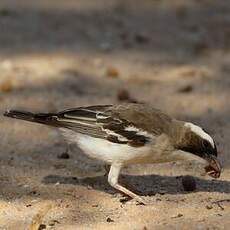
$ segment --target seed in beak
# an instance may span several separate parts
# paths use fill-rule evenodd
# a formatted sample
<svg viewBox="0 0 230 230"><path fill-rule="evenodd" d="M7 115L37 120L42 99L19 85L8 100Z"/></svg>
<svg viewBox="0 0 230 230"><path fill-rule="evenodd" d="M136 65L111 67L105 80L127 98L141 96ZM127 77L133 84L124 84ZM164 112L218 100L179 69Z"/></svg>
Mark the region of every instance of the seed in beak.
<svg viewBox="0 0 230 230"><path fill-rule="evenodd" d="M205 167L205 170L207 174L214 178L216 178L220 177L221 171L221 166L218 160L216 159L218 158L212 157L208 159L209 165Z"/></svg>

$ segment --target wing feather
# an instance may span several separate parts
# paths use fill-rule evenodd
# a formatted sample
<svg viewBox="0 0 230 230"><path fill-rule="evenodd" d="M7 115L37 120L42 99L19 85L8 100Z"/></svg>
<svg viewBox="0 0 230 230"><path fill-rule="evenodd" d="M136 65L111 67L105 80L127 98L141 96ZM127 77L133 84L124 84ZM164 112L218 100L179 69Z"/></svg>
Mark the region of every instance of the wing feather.
<svg viewBox="0 0 230 230"><path fill-rule="evenodd" d="M153 137L169 132L172 119L160 111L143 104L129 104L111 105L101 105L82 107L65 110L58 113L34 113L14 110L6 112L4 115L10 117L48 125L60 128L69 129L75 132L98 138L106 139L109 141L121 144L128 144L134 146L142 146L155 138Z"/></svg>
<svg viewBox="0 0 230 230"><path fill-rule="evenodd" d="M130 130L127 128L134 125L125 119L121 119L117 116L113 116L110 111L112 105L106 105L104 106L96 106L82 107L61 112L57 116L57 121L63 124L65 127L77 132L87 135L95 137L107 139L107 140L115 143L124 144L128 144L134 146L142 146L149 141L149 136L144 135L143 131L142 134L140 129L136 127Z"/></svg>

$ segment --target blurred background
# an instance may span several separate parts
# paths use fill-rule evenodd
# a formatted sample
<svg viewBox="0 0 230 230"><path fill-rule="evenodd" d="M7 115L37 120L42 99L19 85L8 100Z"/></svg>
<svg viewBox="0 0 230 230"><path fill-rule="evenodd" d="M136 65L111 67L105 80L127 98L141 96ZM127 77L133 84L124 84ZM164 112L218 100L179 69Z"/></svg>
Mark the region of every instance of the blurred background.
<svg viewBox="0 0 230 230"><path fill-rule="evenodd" d="M175 117L200 124L215 138L225 170L222 179L230 180L230 157L229 153L230 141L230 76L230 2L226 0L219 1L209 0L142 0L67 0L42 0L38 1L24 0L0 0L0 109L1 113L10 108L21 108L34 111L55 111L85 105L120 103L124 101L147 102ZM43 203L44 199L55 205L59 204L64 193L73 193L77 189L82 195L83 204L76 203L71 207L72 202L68 195L62 202L70 207L63 215L66 221L60 221L60 212L64 212L62 205L48 216L45 225L55 216L58 222L49 227L56 229L71 229L77 223L84 229L90 228L107 229L106 220L108 213L116 213L114 228L127 229L123 219L118 217L122 211L110 199L110 195L105 199L102 214L97 217L89 211L91 202L83 213L80 211L89 197L94 200L104 200L104 189L99 188L95 193L73 181L65 182L62 176L70 176L99 175L103 169L94 162L84 157L78 148L78 154L69 153L70 159L59 159L61 154L66 151L65 143L56 131L43 126L1 118L0 181L3 190L1 197L5 210L15 210L14 214L1 215L0 225L10 229L18 229L19 224L24 227L30 223L33 212L37 213L37 206L28 210L25 205L35 198ZM189 172L199 175L194 169L181 166L179 170L173 163L162 169L162 166L129 168L126 172L143 174L158 173L169 176L173 176ZM150 219L138 220L138 209L127 218L135 218L137 229L142 229ZM214 192L230 193L230 184L215 184ZM178 192L175 184L167 186L171 180L166 178L166 188L171 193ZM44 178L54 174L59 176L48 187ZM149 226L163 225L164 214ZM194 215L194 226L196 226L197 214L188 208L190 217ZM140 190L150 183L148 179L140 186ZM54 183L60 183L59 178L65 184L58 187ZM204 220L209 215L201 210ZM169 215L166 210L161 207L165 215ZM137 181L141 184L141 176ZM162 181L162 177L154 179ZM20 216L27 217L25 221ZM207 188L213 184L206 184ZM201 207L197 204L197 211ZM218 186L223 188L218 191Z"/></svg>

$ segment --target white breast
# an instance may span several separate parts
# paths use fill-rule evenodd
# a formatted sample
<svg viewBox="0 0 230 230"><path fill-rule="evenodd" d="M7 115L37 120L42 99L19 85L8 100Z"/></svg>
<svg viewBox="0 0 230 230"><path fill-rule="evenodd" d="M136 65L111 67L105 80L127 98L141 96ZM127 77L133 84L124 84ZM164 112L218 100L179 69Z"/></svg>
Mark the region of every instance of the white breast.
<svg viewBox="0 0 230 230"><path fill-rule="evenodd" d="M143 147L134 147L124 144L119 144L111 142L108 141L104 139L91 137L87 135L80 134L67 129L61 129L64 135L67 140L73 143L77 143L78 145L84 152L86 154L90 157L104 161L108 163L117 162L131 163L135 163L147 161L148 158L151 153L151 149L149 145L147 145Z"/></svg>

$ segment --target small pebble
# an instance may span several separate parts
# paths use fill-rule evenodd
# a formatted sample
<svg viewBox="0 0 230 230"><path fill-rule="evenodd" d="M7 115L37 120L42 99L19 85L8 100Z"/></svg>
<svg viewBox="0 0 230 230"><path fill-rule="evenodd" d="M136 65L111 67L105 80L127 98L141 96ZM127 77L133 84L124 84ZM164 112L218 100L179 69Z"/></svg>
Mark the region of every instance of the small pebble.
<svg viewBox="0 0 230 230"><path fill-rule="evenodd" d="M165 190L161 190L157 192L161 195L164 195L168 192Z"/></svg>
<svg viewBox="0 0 230 230"><path fill-rule="evenodd" d="M37 191L33 190L35 191L31 191L30 194L35 195L37 194Z"/></svg>
<svg viewBox="0 0 230 230"><path fill-rule="evenodd" d="M49 226L54 226L55 224L59 224L61 223L57 220L52 220L49 222Z"/></svg>
<svg viewBox="0 0 230 230"><path fill-rule="evenodd" d="M124 89L120 89L119 91L118 89L117 96L117 100L123 102L134 103L138 103L138 101L132 97L131 97L129 92L127 91L129 90Z"/></svg>
<svg viewBox="0 0 230 230"><path fill-rule="evenodd" d="M192 191L196 190L196 183L195 179L191 176L186 176L182 177L182 184L185 192L186 191Z"/></svg>
<svg viewBox="0 0 230 230"><path fill-rule="evenodd" d="M41 230L46 229L46 225L44 224L40 224L38 230Z"/></svg>
<svg viewBox="0 0 230 230"><path fill-rule="evenodd" d="M13 90L13 84L11 79L8 79L0 83L0 90L1 92L5 92L5 93L9 92Z"/></svg>
<svg viewBox="0 0 230 230"><path fill-rule="evenodd" d="M108 222L114 222L114 220L109 217L105 220Z"/></svg>
<svg viewBox="0 0 230 230"><path fill-rule="evenodd" d="M171 217L174 218L179 218L183 216L183 214L179 213L178 215Z"/></svg>
<svg viewBox="0 0 230 230"><path fill-rule="evenodd" d="M136 34L134 38L137 43L141 44L148 43L150 39L147 35L143 34Z"/></svg>
<svg viewBox="0 0 230 230"><path fill-rule="evenodd" d="M117 78L119 75L119 74L118 70L114 67L108 67L106 71L106 76L113 78Z"/></svg>
<svg viewBox="0 0 230 230"><path fill-rule="evenodd" d="M69 159L70 157L68 153L66 152L64 152L59 155L58 156L59 159Z"/></svg>
<svg viewBox="0 0 230 230"><path fill-rule="evenodd" d="M179 89L178 92L181 93L189 93L193 91L193 86L192 85L188 85L186 86L185 86Z"/></svg>
<svg viewBox="0 0 230 230"><path fill-rule="evenodd" d="M211 210L209 209L213 209L214 208L210 205L206 205L206 209Z"/></svg>
<svg viewBox="0 0 230 230"><path fill-rule="evenodd" d="M128 91L125 89L120 89L117 93L117 99L120 101L126 101L130 99L130 95Z"/></svg>

